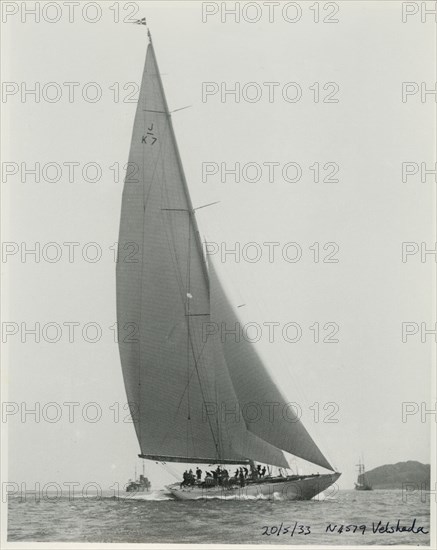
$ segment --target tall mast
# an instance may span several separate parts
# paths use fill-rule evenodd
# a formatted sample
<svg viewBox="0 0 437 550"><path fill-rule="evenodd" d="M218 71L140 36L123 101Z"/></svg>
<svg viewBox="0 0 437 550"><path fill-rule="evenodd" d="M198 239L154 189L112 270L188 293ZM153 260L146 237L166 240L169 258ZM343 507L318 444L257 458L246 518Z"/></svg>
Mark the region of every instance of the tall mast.
<svg viewBox="0 0 437 550"><path fill-rule="evenodd" d="M189 190L184 171L177 141L172 122L171 114L164 91L161 75L157 61L150 29L148 27L148 35L150 46L152 49L157 69L157 77L161 91L165 108L165 111L168 118L171 135L175 149L178 163L187 200L189 208L188 210L194 229L195 239L203 260L202 265L207 282L209 280L206 262L203 252L203 248L194 208L193 207Z"/></svg>
<svg viewBox="0 0 437 550"><path fill-rule="evenodd" d="M195 240L202 262L202 268L209 293L209 280L206 262L204 256L201 238L185 175L179 150L166 97L156 56L150 30L148 27L148 37L153 54L157 71L157 77L163 100L165 112L168 119L171 137L175 150L176 156L188 206L188 222L189 226L188 233L187 283L185 300L186 308L187 336L187 437L190 430L191 411L190 406L190 374L191 354L193 354L193 359L196 363L192 339L190 318L191 314L190 310L191 290L191 227L193 227ZM212 435L216 449L217 459L221 459L220 445L216 439L210 418L208 417ZM217 438L221 437L218 431ZM196 370L197 372L197 365L195 365ZM201 384L200 377L199 384Z"/></svg>

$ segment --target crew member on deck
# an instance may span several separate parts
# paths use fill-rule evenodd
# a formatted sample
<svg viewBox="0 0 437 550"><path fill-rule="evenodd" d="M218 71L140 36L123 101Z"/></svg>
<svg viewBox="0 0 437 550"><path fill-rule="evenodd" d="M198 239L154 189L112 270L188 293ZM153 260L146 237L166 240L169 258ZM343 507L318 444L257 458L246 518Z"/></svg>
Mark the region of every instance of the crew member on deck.
<svg viewBox="0 0 437 550"><path fill-rule="evenodd" d="M241 488L245 486L245 480L243 470L244 469L240 468L239 479Z"/></svg>
<svg viewBox="0 0 437 550"><path fill-rule="evenodd" d="M201 481L202 471L199 467L197 467L196 472L196 476L198 481Z"/></svg>
<svg viewBox="0 0 437 550"><path fill-rule="evenodd" d="M204 483L208 486L210 486L214 484L213 477L211 473L212 472L207 471L206 474Z"/></svg>

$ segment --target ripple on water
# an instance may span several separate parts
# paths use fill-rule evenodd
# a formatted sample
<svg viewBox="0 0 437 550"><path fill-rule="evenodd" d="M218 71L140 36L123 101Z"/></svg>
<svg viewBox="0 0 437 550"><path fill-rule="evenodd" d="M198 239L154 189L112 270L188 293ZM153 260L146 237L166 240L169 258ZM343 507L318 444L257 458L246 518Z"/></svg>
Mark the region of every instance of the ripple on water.
<svg viewBox="0 0 437 550"><path fill-rule="evenodd" d="M429 502L422 502L418 496L411 495L407 502L402 502L402 493L394 491L376 491L360 494L354 491L340 491L335 497L319 501L298 502L266 500L226 501L221 500L181 502L170 500L125 500L103 499L98 501L86 499L47 501L21 501L16 498L9 498L8 540L13 541L68 542L171 543L209 543L312 544L349 545L377 544L390 545L396 544L429 545L429 536L409 533L389 534L372 534L372 522L396 522L399 518L406 526L415 516L419 524L429 528ZM307 536L262 536L262 526L289 525L295 522L310 526L311 534ZM365 524L369 527L364 535L349 533L326 533L326 526L330 524Z"/></svg>

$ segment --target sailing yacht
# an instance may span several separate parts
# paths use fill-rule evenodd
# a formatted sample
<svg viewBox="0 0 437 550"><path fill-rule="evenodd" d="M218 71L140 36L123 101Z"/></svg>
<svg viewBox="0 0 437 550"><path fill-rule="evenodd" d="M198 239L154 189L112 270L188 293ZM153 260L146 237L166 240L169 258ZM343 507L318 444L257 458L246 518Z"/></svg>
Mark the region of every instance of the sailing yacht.
<svg viewBox="0 0 437 550"><path fill-rule="evenodd" d="M218 466L235 465L242 469L251 466L254 474L243 477L239 475L210 480L193 479L191 483L176 483L167 487L174 498L184 500L204 498L236 498L250 496L279 497L291 500L310 499L333 484L339 476L288 404L253 344L245 341L221 340L218 334L205 335L205 327L212 323L234 327L237 320L234 304L229 300L213 265L206 263L195 214L183 168L149 30L149 42L134 123L129 158L129 170L125 180L122 200L117 269L117 311L119 348L125 386L142 458L163 463L175 462L200 465L209 470ZM284 451L325 469L330 473L306 475L285 475L283 470L289 466ZM260 412L255 420L234 411L244 411L252 405ZM269 474L261 476L256 474L256 463L269 466ZM271 466L283 469L277 476L272 473Z"/></svg>

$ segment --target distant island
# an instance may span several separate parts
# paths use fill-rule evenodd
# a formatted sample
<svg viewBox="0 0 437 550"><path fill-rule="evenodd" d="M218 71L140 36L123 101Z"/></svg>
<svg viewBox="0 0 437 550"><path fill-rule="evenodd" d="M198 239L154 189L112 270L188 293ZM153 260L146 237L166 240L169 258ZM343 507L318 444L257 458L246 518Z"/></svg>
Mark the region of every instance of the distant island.
<svg viewBox="0 0 437 550"><path fill-rule="evenodd" d="M418 488L429 490L430 486L430 465L421 463L417 461L407 461L394 464L385 465L378 467L366 472L366 478L368 483L375 489L402 489L406 483L416 484Z"/></svg>

